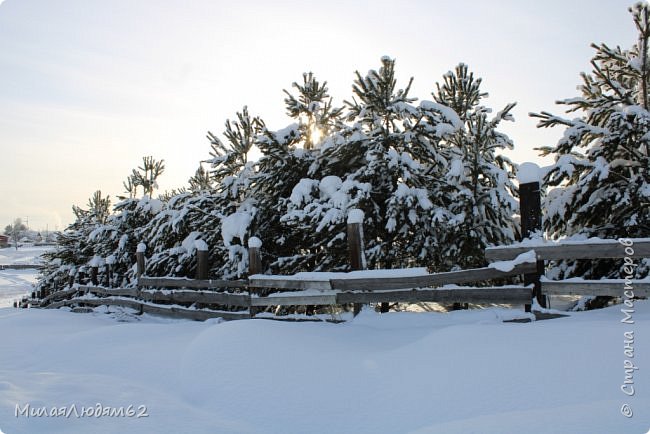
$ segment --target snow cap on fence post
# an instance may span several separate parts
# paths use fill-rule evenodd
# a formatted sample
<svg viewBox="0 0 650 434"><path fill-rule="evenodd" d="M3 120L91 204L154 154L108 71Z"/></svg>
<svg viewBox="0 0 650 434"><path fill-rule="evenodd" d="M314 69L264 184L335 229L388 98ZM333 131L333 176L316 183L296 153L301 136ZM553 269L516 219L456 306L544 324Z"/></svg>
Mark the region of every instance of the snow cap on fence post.
<svg viewBox="0 0 650 434"><path fill-rule="evenodd" d="M517 178L520 184L523 184L537 182L541 182L542 172L540 168L536 163L530 162L525 162L519 165L517 174Z"/></svg>
<svg viewBox="0 0 650 434"><path fill-rule="evenodd" d="M198 239L200 240L195 240L194 244L195 248L199 251L208 251L209 249L207 243L203 240L202 240Z"/></svg>
<svg viewBox="0 0 650 434"><path fill-rule="evenodd" d="M104 265L104 259L100 256L96 255L89 261L88 265L91 267L99 267Z"/></svg>
<svg viewBox="0 0 650 434"><path fill-rule="evenodd" d="M364 212L360 209L354 208L349 210L347 220L347 224L351 224L358 223L360 224L363 223L364 217Z"/></svg>
<svg viewBox="0 0 650 434"><path fill-rule="evenodd" d="M253 236L254 237L250 237L248 241L248 247L251 248L261 248L262 246L262 242L260 238Z"/></svg>
<svg viewBox="0 0 650 434"><path fill-rule="evenodd" d="M146 251L146 244L142 242L141 242L137 245L137 249L136 252L139 253L145 253Z"/></svg>

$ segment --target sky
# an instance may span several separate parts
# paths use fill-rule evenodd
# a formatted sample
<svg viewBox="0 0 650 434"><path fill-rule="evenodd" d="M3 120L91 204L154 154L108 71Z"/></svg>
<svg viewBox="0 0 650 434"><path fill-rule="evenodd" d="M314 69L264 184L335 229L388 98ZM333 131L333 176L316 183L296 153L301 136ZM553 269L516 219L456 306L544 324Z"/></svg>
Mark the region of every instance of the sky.
<svg viewBox="0 0 650 434"><path fill-rule="evenodd" d="M337 105L350 98L354 72L380 68L383 54L396 59L398 83L402 88L413 75L412 96L427 100L444 74L463 61L483 82L483 90L490 94L485 104L497 111L510 102L516 102L514 122L501 127L514 141L515 150L506 154L516 162L551 163L539 157L534 148L555 143L563 130L540 130L527 113L543 111L562 112L555 100L576 96L581 71L588 71L593 42L628 48L636 41L635 28L627 9L633 3L619 0L592 0L408 1L329 1L111 0L0 0L0 228L19 216L35 230L60 230L73 221L72 205L84 206L95 189L113 197L123 194L122 183L146 154L165 160L166 170L159 182L161 191L185 186L201 161L209 158L208 130L220 135L225 121L247 104L252 115L260 115L270 129L280 129L291 123L285 112L283 91L302 78L302 73L310 71L327 83Z"/></svg>

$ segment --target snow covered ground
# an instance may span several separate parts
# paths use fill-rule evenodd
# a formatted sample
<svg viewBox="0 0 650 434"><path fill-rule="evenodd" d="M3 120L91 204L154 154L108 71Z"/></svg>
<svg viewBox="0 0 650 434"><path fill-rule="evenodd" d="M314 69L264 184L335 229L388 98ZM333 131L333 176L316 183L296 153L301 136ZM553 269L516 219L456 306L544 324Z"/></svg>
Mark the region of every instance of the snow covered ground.
<svg viewBox="0 0 650 434"><path fill-rule="evenodd" d="M567 318L525 323L505 323L501 320L523 314L499 308L445 313L377 313L364 311L353 321L341 324L319 323L290 323L262 320L192 322L165 320L145 315L139 317L122 310L99 308L94 313L80 314L62 310L0 308L0 431L7 433L329 433L447 433L572 433L646 433L650 426L650 302L636 301L631 324L623 324L620 306L597 311L573 313ZM87 407L107 413L132 406L134 417L81 417ZM627 397L620 388L624 381L626 359L639 368L630 370L636 395ZM28 413L54 409L71 413L69 417L26 417ZM624 353L624 331L633 333L633 359ZM630 404L634 415L627 419L620 412L622 404Z"/></svg>
<svg viewBox="0 0 650 434"><path fill-rule="evenodd" d="M21 299L26 294L31 293L32 289L32 284L36 282L37 272L35 269L28 269L18 270L6 269L0 271L0 308L5 307L13 306L13 301ZM6 248L0 249L0 265L30 264L38 264L40 261L40 255L51 247L22 247L17 250L13 248Z"/></svg>
<svg viewBox="0 0 650 434"><path fill-rule="evenodd" d="M18 264L37 264L41 262L40 255L53 247L45 246L40 247L21 247L18 249L11 247L0 249L0 265Z"/></svg>

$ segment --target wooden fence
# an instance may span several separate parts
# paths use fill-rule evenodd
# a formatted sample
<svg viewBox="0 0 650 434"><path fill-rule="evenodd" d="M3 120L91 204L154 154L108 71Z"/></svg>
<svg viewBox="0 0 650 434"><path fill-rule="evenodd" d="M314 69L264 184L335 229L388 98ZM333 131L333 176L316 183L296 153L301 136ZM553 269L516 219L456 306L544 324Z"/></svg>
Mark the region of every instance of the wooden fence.
<svg viewBox="0 0 650 434"><path fill-rule="evenodd" d="M453 272L401 277L375 277L372 271L358 273L310 273L307 280L302 275L286 276L251 275L248 279L235 281L140 277L136 287L115 289L96 286L76 285L69 289L56 292L40 300L40 307L55 308L66 306L89 306L112 305L129 307L144 312L182 318L201 319L220 317L224 319L240 319L254 317L259 310L272 306L325 306L355 304L399 302L482 303L502 303L523 305L531 300L531 287L516 286L486 287L443 287L447 285L506 278L535 270L535 263L524 262L513 266L511 270L505 271L490 267ZM435 289L431 286L444 286Z"/></svg>
<svg viewBox="0 0 650 434"><path fill-rule="evenodd" d="M199 320L215 317L226 319L241 319L254 317L259 310L272 306L317 306L401 302L414 303L421 302L529 305L535 286L509 285L484 287L450 286L498 279L536 273L537 261L564 259L637 258L650 256L650 240L634 240L634 251L631 255L618 240L602 241L576 244L558 244L518 245L490 248L486 249L486 257L492 261L511 260L508 271L502 270L504 264L497 262L488 267L441 273L394 277L377 276L371 271L347 273L311 273L293 276L252 275L246 280L222 280L140 277L135 288L107 288L98 286L76 285L72 288L56 292L40 300L41 307L116 305L133 308L142 312ZM538 280L543 296L557 294L622 296L624 289L632 287L636 297L647 297L650 293L650 281L611 279L594 281L579 279L552 281L542 277ZM405 270L392 270L397 274Z"/></svg>
<svg viewBox="0 0 650 434"><path fill-rule="evenodd" d="M355 210L348 220L347 235L351 268L358 271L347 273L311 273L307 275L285 276L263 275L260 251L261 241L256 238L249 239L249 278L245 280L208 280L207 250L197 249L197 279L145 277L145 250L139 246L136 256L138 287L116 289L97 286L98 267L91 268L89 279L92 285L69 283L71 288L55 292L36 301L43 307L116 305L130 307L145 312L182 318L201 319L216 317L235 319L255 317L260 310L273 306L307 306L307 312L313 312L316 306L353 305L356 314L362 304L378 303L382 312L387 311L390 302L423 302L525 305L526 311L530 311L531 301L535 296L542 307L546 307L546 296L553 294L598 295L621 296L625 287L633 287L635 297L648 297L650 282L619 279L594 281L578 280L551 281L544 277L544 261L571 259L627 258L650 257L650 239L629 240L633 248L616 240L573 243L526 242L517 245L486 248L486 259L493 263L487 267L442 273L387 277L364 268L363 227L358 216L361 211ZM522 236L529 237L541 229L539 182L520 184ZM522 275L525 284L482 287L456 285L497 280ZM396 275L402 271L392 270Z"/></svg>

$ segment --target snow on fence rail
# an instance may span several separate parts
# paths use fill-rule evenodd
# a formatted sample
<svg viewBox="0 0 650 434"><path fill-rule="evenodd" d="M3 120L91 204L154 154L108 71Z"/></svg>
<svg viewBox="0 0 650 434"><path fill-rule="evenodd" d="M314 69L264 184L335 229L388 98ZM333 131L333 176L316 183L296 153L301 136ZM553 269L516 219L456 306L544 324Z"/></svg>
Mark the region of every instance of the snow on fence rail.
<svg viewBox="0 0 650 434"><path fill-rule="evenodd" d="M555 242L540 240L529 240L510 246L491 247L486 249L485 254L487 260L509 260L526 251L534 251L538 261L551 260L573 260L639 258L650 257L650 239L646 238L630 239L633 249L629 248L618 240L604 239L570 240ZM648 297L650 293L650 280L611 279L589 280L573 278L564 280L549 280L541 276L539 283L541 294L546 296L551 295L615 296L621 296L624 286L634 289L635 297Z"/></svg>
<svg viewBox="0 0 650 434"><path fill-rule="evenodd" d="M650 257L650 239L632 239L634 248L631 254L626 254L624 245L617 240L605 239L595 239L552 242L541 240L530 240L509 246L488 247L485 251L486 259L491 261L500 260L509 260L527 251L534 250L538 260L566 260L620 258L628 257L637 258Z"/></svg>

